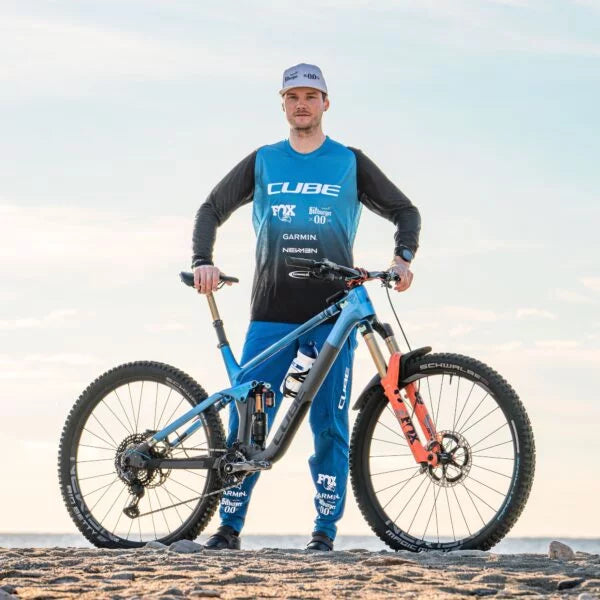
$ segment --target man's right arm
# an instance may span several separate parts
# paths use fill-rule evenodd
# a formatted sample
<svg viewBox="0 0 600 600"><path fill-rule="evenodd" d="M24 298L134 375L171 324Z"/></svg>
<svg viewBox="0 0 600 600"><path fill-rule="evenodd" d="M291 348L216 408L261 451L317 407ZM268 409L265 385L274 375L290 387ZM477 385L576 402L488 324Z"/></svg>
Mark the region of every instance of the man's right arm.
<svg viewBox="0 0 600 600"><path fill-rule="evenodd" d="M213 266L213 251L217 227L223 224L235 209L252 201L255 183L254 179L256 150L239 163L218 183L198 210L196 214L193 235L193 246L192 267L194 271L195 287L200 293L205 293L215 290L219 280L219 269Z"/></svg>

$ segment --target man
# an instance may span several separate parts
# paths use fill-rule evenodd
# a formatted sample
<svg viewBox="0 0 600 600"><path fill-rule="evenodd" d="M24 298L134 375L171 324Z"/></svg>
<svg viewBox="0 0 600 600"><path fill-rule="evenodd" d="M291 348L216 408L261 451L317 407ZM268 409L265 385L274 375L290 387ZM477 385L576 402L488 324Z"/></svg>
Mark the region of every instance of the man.
<svg viewBox="0 0 600 600"><path fill-rule="evenodd" d="M200 294L216 291L220 272L211 259L217 229L238 206L253 202L253 224L257 236L256 265L252 294L251 320L242 355L244 363L326 307L325 300L340 288L340 282L306 280L294 277L294 267L286 266L286 258L294 256L315 259L327 258L339 264L353 266L352 249L362 204L396 225L393 268L401 278L394 289L404 292L411 284L413 275L409 267L418 245L420 219L418 211L411 203L360 150L344 147L323 134L321 118L330 105L326 83L319 67L300 63L283 72L282 108L290 125L289 140L261 147L242 160L213 190L197 212L193 237L193 262L195 286ZM311 406L310 423L315 442L315 452L309 462L316 490L315 503L317 514L313 536L307 547L312 550L332 550L338 521L344 510L348 471L348 410L355 339L354 334L346 343ZM258 477L258 472L246 478L241 486L224 492L220 510L222 525L206 544L209 549L240 549L239 534L243 526L251 493ZM249 373L248 379L268 381L277 391L298 348L292 345ZM332 327L329 323L318 327L299 340L300 344L312 341L320 348ZM236 440L238 421L237 410L231 404L228 444ZM279 394L275 407L267 411L270 424L282 400Z"/></svg>

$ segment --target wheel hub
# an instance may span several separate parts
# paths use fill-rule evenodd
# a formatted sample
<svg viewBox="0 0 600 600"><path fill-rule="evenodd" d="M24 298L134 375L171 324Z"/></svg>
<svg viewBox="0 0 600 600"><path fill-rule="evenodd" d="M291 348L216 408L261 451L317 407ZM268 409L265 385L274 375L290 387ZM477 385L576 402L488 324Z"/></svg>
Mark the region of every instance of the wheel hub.
<svg viewBox="0 0 600 600"><path fill-rule="evenodd" d="M446 430L438 433L439 447L437 452L438 462L436 466L429 465L428 470L428 475L433 483L441 487L452 487L461 483L467 476L470 470L472 463L472 458L470 446L464 436L457 432Z"/></svg>

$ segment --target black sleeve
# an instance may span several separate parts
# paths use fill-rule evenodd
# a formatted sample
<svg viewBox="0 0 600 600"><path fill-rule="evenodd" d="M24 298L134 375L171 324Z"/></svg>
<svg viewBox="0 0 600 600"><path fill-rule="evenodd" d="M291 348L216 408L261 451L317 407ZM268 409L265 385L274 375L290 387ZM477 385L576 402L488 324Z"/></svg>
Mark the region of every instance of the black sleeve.
<svg viewBox="0 0 600 600"><path fill-rule="evenodd" d="M198 210L196 214L193 235L193 246L192 267L207 264L212 264L212 254L216 236L216 229L225 222L234 210L252 201L253 197L255 181L255 162L257 151L254 151L239 163L218 183Z"/></svg>
<svg viewBox="0 0 600 600"><path fill-rule="evenodd" d="M397 228L395 234L395 254L399 255L399 246L405 246L416 252L418 244L421 221L419 211L411 202L362 151L354 148L348 148L355 153L357 164L357 184L359 201L377 214L394 223Z"/></svg>

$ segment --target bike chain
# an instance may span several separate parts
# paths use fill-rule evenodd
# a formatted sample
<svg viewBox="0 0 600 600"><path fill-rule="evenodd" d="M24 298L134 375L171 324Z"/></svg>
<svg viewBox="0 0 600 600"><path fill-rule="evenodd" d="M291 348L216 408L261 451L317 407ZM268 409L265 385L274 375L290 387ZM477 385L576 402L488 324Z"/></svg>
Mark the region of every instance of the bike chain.
<svg viewBox="0 0 600 600"><path fill-rule="evenodd" d="M153 510L143 513L139 514L136 518L140 518L146 516L171 508L177 507L183 505L199 500L209 496L215 495L233 488L239 486L243 482L243 478L242 481L236 483L219 489L212 492L195 497L188 500L179 502L168 506L163 508ZM222 452L227 452L231 449L208 449L210 450ZM179 448L183 450L188 450L185 448ZM245 474L244 480L246 476Z"/></svg>

